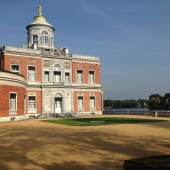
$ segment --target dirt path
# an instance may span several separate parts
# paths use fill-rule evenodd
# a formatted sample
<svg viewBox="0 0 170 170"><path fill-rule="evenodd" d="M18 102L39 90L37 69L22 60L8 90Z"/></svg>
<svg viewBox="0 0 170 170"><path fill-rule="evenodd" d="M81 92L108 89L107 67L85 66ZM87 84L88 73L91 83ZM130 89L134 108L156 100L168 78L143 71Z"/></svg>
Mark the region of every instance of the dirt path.
<svg viewBox="0 0 170 170"><path fill-rule="evenodd" d="M0 123L0 170L81 170L121 170L125 161L134 158L148 157L155 155L163 156L164 155L170 155L170 122L142 124L133 124L113 125L89 127L76 127L51 124L34 120L29 120L27 121L4 123Z"/></svg>

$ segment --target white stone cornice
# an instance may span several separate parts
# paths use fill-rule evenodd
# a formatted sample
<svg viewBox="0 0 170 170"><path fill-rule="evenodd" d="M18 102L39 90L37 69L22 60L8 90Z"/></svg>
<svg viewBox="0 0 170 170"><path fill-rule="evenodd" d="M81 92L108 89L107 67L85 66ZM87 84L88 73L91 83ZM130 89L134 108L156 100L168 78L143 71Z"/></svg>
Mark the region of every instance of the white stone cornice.
<svg viewBox="0 0 170 170"><path fill-rule="evenodd" d="M17 86L22 87L20 86L25 87L28 85L24 77L23 76L8 72L4 72L0 71L0 85L6 85Z"/></svg>

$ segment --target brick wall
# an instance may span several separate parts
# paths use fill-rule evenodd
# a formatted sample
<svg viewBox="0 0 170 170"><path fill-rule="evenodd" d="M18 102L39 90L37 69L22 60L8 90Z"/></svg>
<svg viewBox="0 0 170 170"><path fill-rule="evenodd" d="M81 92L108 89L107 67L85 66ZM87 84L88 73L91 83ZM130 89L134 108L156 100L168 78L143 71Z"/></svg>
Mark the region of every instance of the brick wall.
<svg viewBox="0 0 170 170"><path fill-rule="evenodd" d="M84 100L83 106L84 104L84 110L82 111L87 112L91 111L90 110L90 104L89 106L90 100L90 95L93 93L95 97L96 102L95 106L96 104L96 110L94 111L101 111L102 109L102 93L100 92L84 92L78 91L80 92L74 92L74 102L73 100L74 104L74 112L78 112L78 96L83 96L83 102Z"/></svg>
<svg viewBox="0 0 170 170"><path fill-rule="evenodd" d="M35 66L36 76L36 81L42 81L42 59L38 58L30 57L26 57L22 56L20 57L16 56L18 57L7 55L5 55L4 58L4 70L6 71L10 71L11 64L18 64L20 68L20 74L23 75L28 81L27 74L28 74L27 71L29 65Z"/></svg>
<svg viewBox="0 0 170 170"><path fill-rule="evenodd" d="M95 75L95 82L96 84L100 84L100 65L98 64L85 63L79 62L73 62L72 65L72 79L73 83L76 83L77 80L76 79L77 71L78 69L83 70L83 83L88 83L89 70L90 71L94 71Z"/></svg>
<svg viewBox="0 0 170 170"><path fill-rule="evenodd" d="M24 113L24 95L26 95L26 91L25 88L12 86L4 85L0 85L0 93L1 91L0 96L0 116L9 116L9 96L10 92L14 92L17 93L17 110L16 114L19 115L23 115Z"/></svg>
<svg viewBox="0 0 170 170"><path fill-rule="evenodd" d="M37 108L37 113L42 113L42 94L41 90L27 90L27 109L28 107L28 96L36 96L36 108L37 106L36 110ZM34 95L29 95L32 94ZM28 113L28 108L27 111Z"/></svg>

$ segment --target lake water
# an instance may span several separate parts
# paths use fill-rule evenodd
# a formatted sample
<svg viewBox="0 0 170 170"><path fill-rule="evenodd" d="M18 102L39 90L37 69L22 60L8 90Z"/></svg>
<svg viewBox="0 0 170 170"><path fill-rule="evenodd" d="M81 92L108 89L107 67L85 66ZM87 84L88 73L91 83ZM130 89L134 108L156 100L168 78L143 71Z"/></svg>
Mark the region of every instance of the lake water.
<svg viewBox="0 0 170 170"><path fill-rule="evenodd" d="M159 112L157 113L161 116L170 116L170 111L164 110L152 110L152 111L147 108L115 108L111 109L106 109L104 110L104 114L130 114L134 115L132 114L137 115L154 115L156 111L157 112Z"/></svg>

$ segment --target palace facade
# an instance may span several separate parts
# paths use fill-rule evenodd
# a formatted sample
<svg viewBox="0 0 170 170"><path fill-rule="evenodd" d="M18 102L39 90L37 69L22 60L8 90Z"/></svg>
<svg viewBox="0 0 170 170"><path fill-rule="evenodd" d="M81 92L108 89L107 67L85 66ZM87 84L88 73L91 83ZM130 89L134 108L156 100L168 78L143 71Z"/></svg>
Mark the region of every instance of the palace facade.
<svg viewBox="0 0 170 170"><path fill-rule="evenodd" d="M68 113L78 115L102 114L103 100L103 94L100 77L100 59L96 57L92 56L77 55L70 53L67 48L55 48L54 43L54 35L55 29L52 25L48 23L46 18L42 14L42 7L38 6L38 15L34 17L34 21L26 27L27 33L27 47L17 48L19 47L3 46L0 50L0 121L19 120L27 118L30 116L35 115L67 114Z"/></svg>

